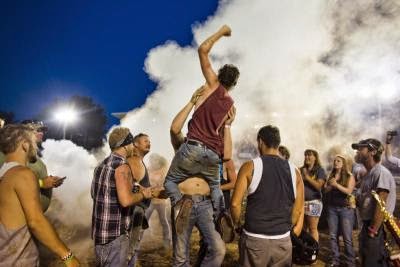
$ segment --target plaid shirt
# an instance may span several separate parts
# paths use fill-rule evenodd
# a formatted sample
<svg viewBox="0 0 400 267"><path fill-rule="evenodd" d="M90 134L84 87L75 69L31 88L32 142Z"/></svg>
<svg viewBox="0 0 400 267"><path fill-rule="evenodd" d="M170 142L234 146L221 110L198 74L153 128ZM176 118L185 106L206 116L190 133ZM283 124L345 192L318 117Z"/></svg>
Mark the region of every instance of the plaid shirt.
<svg viewBox="0 0 400 267"><path fill-rule="evenodd" d="M91 194L93 201L92 224L92 237L94 240L96 245L109 243L128 231L131 223L132 207L124 208L119 204L115 180L115 169L126 163L125 158L113 153L95 168L91 189Z"/></svg>

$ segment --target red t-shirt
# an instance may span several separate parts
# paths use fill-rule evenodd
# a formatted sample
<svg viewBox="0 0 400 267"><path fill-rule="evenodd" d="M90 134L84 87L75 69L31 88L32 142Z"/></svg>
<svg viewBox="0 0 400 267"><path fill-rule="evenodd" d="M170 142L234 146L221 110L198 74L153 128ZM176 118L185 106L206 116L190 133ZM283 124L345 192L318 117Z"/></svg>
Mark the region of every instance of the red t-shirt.
<svg viewBox="0 0 400 267"><path fill-rule="evenodd" d="M209 148L216 152L219 156L223 156L224 144L223 139L224 127L223 120L226 115L232 106L234 102L225 88L221 85L194 111L191 121L189 121L187 138L199 141L206 145Z"/></svg>

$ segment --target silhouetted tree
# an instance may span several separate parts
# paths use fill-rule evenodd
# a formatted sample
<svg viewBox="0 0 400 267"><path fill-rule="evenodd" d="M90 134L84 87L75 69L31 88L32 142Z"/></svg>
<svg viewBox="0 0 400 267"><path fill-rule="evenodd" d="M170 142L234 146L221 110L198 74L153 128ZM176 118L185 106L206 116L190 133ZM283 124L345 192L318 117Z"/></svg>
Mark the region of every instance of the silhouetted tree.
<svg viewBox="0 0 400 267"><path fill-rule="evenodd" d="M2 118L5 122L5 124L14 123L15 115L13 112L1 111L0 112L0 118Z"/></svg>
<svg viewBox="0 0 400 267"><path fill-rule="evenodd" d="M76 144L82 146L88 150L99 147L103 144L103 138L105 138L107 118L103 107L95 103L92 98L84 96L74 96L67 100L63 100L57 99L47 107L43 111L38 117L38 119L43 120L49 128L45 138L49 138L58 140L63 138L63 132L64 128L62 122L56 120L55 115L57 111L63 108L73 108L77 113L77 120L67 125L66 130L66 139L70 140Z"/></svg>

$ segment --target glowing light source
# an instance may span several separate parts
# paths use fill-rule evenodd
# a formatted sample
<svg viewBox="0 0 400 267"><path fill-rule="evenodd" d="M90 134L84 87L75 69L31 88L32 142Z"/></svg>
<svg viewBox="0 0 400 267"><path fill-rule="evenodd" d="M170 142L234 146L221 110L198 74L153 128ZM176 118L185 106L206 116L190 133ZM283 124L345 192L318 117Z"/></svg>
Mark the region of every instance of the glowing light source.
<svg viewBox="0 0 400 267"><path fill-rule="evenodd" d="M55 119L61 123L63 124L63 139L66 139L66 131L67 125L72 123L76 121L78 117L77 114L77 113L74 109L70 108L62 108L55 113Z"/></svg>
<svg viewBox="0 0 400 267"><path fill-rule="evenodd" d="M56 112L55 117L59 122L65 123L69 123L73 122L77 120L77 114L75 110L67 108L63 109L60 109L60 110Z"/></svg>

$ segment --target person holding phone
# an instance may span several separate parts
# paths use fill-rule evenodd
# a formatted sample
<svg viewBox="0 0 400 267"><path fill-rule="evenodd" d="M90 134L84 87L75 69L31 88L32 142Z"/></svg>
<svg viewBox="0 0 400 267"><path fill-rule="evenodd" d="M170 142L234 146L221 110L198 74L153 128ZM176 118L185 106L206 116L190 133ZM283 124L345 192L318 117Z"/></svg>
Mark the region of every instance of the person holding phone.
<svg viewBox="0 0 400 267"><path fill-rule="evenodd" d="M33 130L35 134L36 142L38 148L37 152L37 156L35 162L28 162L27 167L31 169L35 175L38 181L40 192L40 202L44 213L48 210L51 201L53 188L57 188L63 184L64 179L61 177L50 175L48 175L46 164L43 162L41 150L43 149L42 144L44 136L47 130L47 126L41 121L33 120L24 120L21 125L25 125L29 127ZM0 153L0 167L5 160L4 154Z"/></svg>
<svg viewBox="0 0 400 267"><path fill-rule="evenodd" d="M399 169L400 169L400 158L394 157L392 154L392 147L391 143L392 143L394 137L398 135L398 132L396 131L388 131L386 136L385 149L385 157L388 162L394 165Z"/></svg>

